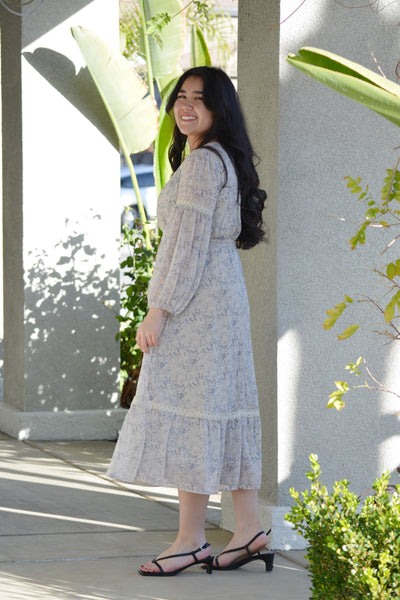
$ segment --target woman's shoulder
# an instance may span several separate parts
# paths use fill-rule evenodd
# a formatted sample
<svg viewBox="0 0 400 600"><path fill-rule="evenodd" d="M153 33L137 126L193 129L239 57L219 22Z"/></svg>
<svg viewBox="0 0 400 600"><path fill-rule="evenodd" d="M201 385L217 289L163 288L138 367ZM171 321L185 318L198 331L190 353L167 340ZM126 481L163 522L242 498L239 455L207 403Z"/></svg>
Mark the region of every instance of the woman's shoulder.
<svg viewBox="0 0 400 600"><path fill-rule="evenodd" d="M225 156L226 154L221 145L213 142L206 145L195 149L190 152L183 161L178 170L182 173L188 173L193 170L197 171L207 170L205 171L223 172L224 170Z"/></svg>
<svg viewBox="0 0 400 600"><path fill-rule="evenodd" d="M229 171L234 168L233 164L228 153L220 143L216 141L213 141L192 151L182 164L187 163L185 167L190 168L190 164L192 167L201 165L205 166L225 175Z"/></svg>

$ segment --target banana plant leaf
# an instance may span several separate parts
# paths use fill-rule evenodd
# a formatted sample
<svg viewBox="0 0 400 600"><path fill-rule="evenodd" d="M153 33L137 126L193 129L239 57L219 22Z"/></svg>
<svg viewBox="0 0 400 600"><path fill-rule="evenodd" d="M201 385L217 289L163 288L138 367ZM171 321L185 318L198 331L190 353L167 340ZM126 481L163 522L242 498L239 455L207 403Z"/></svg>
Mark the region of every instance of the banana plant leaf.
<svg viewBox="0 0 400 600"><path fill-rule="evenodd" d="M163 100L161 105L159 118L160 124L159 129L155 143L154 162L154 172L157 191L159 193L169 179L172 173L168 158L168 151L172 136L175 123L173 116L166 113L165 108L170 94L178 79L183 71L178 67L170 77L164 79L165 84L161 93ZM191 66L211 66L211 60L207 45L203 35L198 28L193 27L191 33Z"/></svg>
<svg viewBox="0 0 400 600"><path fill-rule="evenodd" d="M300 49L298 56L291 54L287 57L287 61L302 72L317 80L338 92L366 106L396 125L400 127L400 86L393 82L354 62L329 52L317 48L305 47Z"/></svg>
<svg viewBox="0 0 400 600"><path fill-rule="evenodd" d="M176 83L178 78L173 79L165 89L164 96L160 109L159 119L160 123L159 130L155 141L154 162L154 175L158 195L169 179L172 173L168 158L168 150L170 145L175 124L174 118L167 113L165 109L170 93L173 89Z"/></svg>
<svg viewBox="0 0 400 600"><path fill-rule="evenodd" d="M117 51L112 50L104 40L91 31L79 26L71 28L72 34L78 44L94 82L102 98L116 131L124 153L128 155L142 151L148 148L155 138L158 128L158 111L155 101L148 93L148 88L130 66L127 60Z"/></svg>
<svg viewBox="0 0 400 600"><path fill-rule="evenodd" d="M212 64L210 56L206 42L204 37L200 29L192 25L191 34L191 67L202 66L211 66Z"/></svg>
<svg viewBox="0 0 400 600"><path fill-rule="evenodd" d="M157 83L160 94L163 100L167 93L169 94L172 88L169 84L173 81L175 85L177 79L183 74L183 69L178 65L171 73L164 77L157 79Z"/></svg>
<svg viewBox="0 0 400 600"><path fill-rule="evenodd" d="M152 71L153 77L157 79L166 76L175 70L179 63L185 44L185 15L181 0L142 0L142 5L144 13L144 19L146 23L157 15L167 13L174 18L163 28L159 34L162 44L162 48L152 35L148 35L149 41ZM142 37L141 46L145 55L144 49L145 44Z"/></svg>
<svg viewBox="0 0 400 600"><path fill-rule="evenodd" d="M119 51L113 51L104 40L89 30L82 27L77 26L71 28L72 34L78 44L94 82L104 103L117 134L129 168L133 185L137 198L139 212L143 225L146 247L151 249L150 232L134 169L130 155L147 149L154 139L158 129L158 113L157 106L147 87Z"/></svg>

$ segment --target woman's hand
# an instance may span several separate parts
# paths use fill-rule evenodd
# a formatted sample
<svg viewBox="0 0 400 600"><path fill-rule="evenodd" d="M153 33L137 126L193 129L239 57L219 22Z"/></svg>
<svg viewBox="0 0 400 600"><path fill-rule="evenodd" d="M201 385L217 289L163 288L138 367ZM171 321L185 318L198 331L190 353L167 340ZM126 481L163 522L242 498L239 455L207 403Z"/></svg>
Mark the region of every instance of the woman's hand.
<svg viewBox="0 0 400 600"><path fill-rule="evenodd" d="M136 340L140 350L145 353L149 353L149 347L153 347L158 345L158 339L166 318L166 311L155 307L151 307L137 331Z"/></svg>

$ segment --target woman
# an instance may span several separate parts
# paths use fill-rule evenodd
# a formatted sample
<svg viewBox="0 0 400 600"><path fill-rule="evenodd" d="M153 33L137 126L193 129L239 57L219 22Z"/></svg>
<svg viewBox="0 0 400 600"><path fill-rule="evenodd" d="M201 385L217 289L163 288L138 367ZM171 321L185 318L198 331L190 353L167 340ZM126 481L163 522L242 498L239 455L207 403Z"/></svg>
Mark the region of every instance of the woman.
<svg viewBox="0 0 400 600"><path fill-rule="evenodd" d="M168 157L174 173L160 195L158 206L158 223L163 233L148 293L149 310L137 333L137 342L144 356L137 392L123 426L109 471L110 476L123 481L178 488L180 511L178 536L170 548L139 569L140 575L153 576L173 575L194 564L204 563L208 569L232 569L256 558L264 559L267 569L272 568L272 555L258 552L267 545L267 536L262 529L258 513L257 493L261 477L261 431L250 335L248 301L237 247L248 250L264 238L261 214L266 196L258 187L259 181L253 163L253 153L235 90L228 76L221 69L198 67L185 72L179 80L168 102L167 111L174 114L176 125ZM236 519L236 529L231 541L220 556L212 560L205 536L205 517L209 494L231 489ZM185 159L186 143L191 151Z"/></svg>

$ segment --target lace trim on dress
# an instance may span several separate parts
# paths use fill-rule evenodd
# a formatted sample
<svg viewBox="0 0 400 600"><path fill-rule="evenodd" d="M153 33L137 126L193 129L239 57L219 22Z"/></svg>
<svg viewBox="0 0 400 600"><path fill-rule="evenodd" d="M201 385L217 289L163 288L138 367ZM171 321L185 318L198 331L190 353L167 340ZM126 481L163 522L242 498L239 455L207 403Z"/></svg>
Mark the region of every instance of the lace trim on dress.
<svg viewBox="0 0 400 600"><path fill-rule="evenodd" d="M201 411L173 408L164 405L160 403L155 403L147 404L141 400L136 401L136 396L131 403L140 407L145 410L154 410L168 414L172 414L176 416L196 418L206 420L229 421L244 418L259 418L259 409L245 410L239 410L227 415L208 413Z"/></svg>

